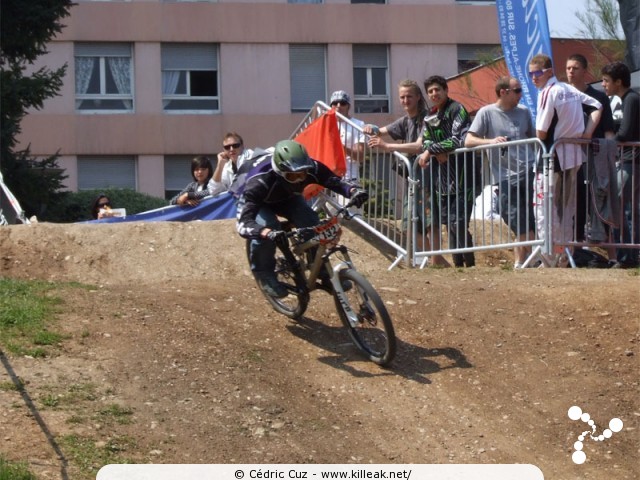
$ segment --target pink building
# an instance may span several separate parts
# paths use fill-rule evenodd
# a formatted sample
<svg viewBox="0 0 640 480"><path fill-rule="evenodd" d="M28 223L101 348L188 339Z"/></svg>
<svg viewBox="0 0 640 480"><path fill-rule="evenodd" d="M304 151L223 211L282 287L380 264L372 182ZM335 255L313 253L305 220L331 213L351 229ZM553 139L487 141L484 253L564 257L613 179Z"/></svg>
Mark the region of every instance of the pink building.
<svg viewBox="0 0 640 480"><path fill-rule="evenodd" d="M66 169L69 190L114 187L131 188L159 197L167 197L190 181L188 162L196 154L207 154L214 160L226 131L236 131L244 137L246 147L267 147L290 135L317 99L326 101L331 92L342 88L353 95L352 115L369 122L383 125L402 114L395 85L407 77L420 82L431 74L454 75L499 43L495 2L442 0L276 0L164 1L160 0L96 1L78 0L65 22L67 26L35 67L68 65L67 77L59 96L47 101L42 110L31 112L22 122L21 146L30 144L33 156L44 156L60 151L60 166Z"/></svg>

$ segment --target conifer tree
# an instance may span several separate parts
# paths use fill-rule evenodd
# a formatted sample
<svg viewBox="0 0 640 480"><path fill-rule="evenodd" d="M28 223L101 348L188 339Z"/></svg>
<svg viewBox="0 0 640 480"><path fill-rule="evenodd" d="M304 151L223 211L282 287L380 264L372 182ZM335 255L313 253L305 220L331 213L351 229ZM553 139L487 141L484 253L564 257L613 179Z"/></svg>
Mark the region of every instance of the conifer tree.
<svg viewBox="0 0 640 480"><path fill-rule="evenodd" d="M45 158L32 158L29 146L19 150L17 138L21 131L20 124L29 109L41 109L46 99L55 96L61 88L66 70L66 64L53 69L43 67L28 73L28 68L39 57L47 53L47 45L64 27L60 20L69 15L72 4L72 0L0 0L0 167L6 184L16 197L28 216L45 214L47 206L57 201L61 195L62 182L66 177L57 164L58 154Z"/></svg>

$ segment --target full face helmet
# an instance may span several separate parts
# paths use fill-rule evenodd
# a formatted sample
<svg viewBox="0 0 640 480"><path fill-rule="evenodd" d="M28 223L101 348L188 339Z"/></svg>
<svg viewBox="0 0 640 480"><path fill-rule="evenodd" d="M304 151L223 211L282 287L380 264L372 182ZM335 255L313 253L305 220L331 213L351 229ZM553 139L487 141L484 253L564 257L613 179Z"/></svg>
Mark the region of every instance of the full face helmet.
<svg viewBox="0 0 640 480"><path fill-rule="evenodd" d="M286 180L291 183L299 183L304 181L308 171L313 168L313 164L306 151L303 145L291 140L284 140L276 143L272 161L272 167L274 171L280 175Z"/></svg>

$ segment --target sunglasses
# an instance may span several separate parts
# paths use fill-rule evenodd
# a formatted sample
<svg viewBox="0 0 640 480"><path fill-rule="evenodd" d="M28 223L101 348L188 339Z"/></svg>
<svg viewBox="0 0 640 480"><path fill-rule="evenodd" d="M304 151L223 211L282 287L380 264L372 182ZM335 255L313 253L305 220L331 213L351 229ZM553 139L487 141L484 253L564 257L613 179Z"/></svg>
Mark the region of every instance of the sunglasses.
<svg viewBox="0 0 640 480"><path fill-rule="evenodd" d="M513 89L505 89L505 91L513 91L514 93L518 94L522 93L523 89L521 88L515 88Z"/></svg>
<svg viewBox="0 0 640 480"><path fill-rule="evenodd" d="M284 171L283 176L288 182L293 183L299 183L305 180L308 174L304 171L301 172L285 172Z"/></svg>
<svg viewBox="0 0 640 480"><path fill-rule="evenodd" d="M339 106L348 106L349 104L348 102L344 101L335 101L337 102L333 102L332 101L331 106L341 105Z"/></svg>
<svg viewBox="0 0 640 480"><path fill-rule="evenodd" d="M223 145L223 148L226 150L236 149L240 148L242 144L240 143L232 143L234 144Z"/></svg>
<svg viewBox="0 0 640 480"><path fill-rule="evenodd" d="M110 202L106 202L104 203L99 203L98 206L100 208L109 207L111 206Z"/></svg>
<svg viewBox="0 0 640 480"><path fill-rule="evenodd" d="M550 69L541 69L543 70L530 71L529 74L530 77L537 78L541 76L549 70Z"/></svg>

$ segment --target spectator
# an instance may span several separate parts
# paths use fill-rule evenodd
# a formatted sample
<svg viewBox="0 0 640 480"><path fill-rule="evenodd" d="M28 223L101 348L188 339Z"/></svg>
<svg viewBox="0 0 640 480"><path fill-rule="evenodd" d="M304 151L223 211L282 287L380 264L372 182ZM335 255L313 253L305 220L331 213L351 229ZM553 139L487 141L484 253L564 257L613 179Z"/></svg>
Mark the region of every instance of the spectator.
<svg viewBox="0 0 640 480"><path fill-rule="evenodd" d="M383 127L379 128L373 125L365 125L364 132L372 136L369 141L369 145L388 152L395 151L405 154L412 160L421 152L421 136L423 128L422 121L427 111L426 102L419 85L414 80L403 80L398 85L400 101L406 115ZM387 136L400 143L388 143L383 140L382 136Z"/></svg>
<svg viewBox="0 0 640 480"><path fill-rule="evenodd" d="M355 182L359 182L360 178L360 164L364 157L364 153L365 135L348 123L343 121L339 121L339 128L341 141L345 149L346 157L346 170L345 179ZM363 129L366 125L363 121L350 116L351 97L344 91L340 90L332 93L330 100L330 106L338 113L351 121L354 124Z"/></svg>
<svg viewBox="0 0 640 480"><path fill-rule="evenodd" d="M558 81L554 74L551 58L543 54L536 54L529 63L529 74L538 91L537 101L536 134L549 151L556 140L563 138L591 138L601 116L603 106L600 102L565 83ZM580 144L564 143L555 149L553 173L553 193L554 204L551 206L553 258L545 258L543 265L565 265L569 259L562 254L564 245L574 239L574 229L576 205L576 181L577 171L583 162L583 152ZM543 159L541 155L536 166L535 190L536 194L535 214L539 238L544 238L546 233L544 209L545 203L543 183ZM585 128L582 105L587 105L595 109L590 113Z"/></svg>
<svg viewBox="0 0 640 480"><path fill-rule="evenodd" d="M535 160L533 146L529 144L500 149L494 148L489 150L489 154L492 182L498 184L498 204L501 217L515 235L517 241L525 241L534 239L535 224L533 210L533 167ZM529 109L520 103L523 88L516 78L502 77L497 81L495 90L498 99L495 103L481 108L472 122L465 140L466 147L497 144L509 141L536 137ZM521 268L530 254L530 247L514 246L515 268Z"/></svg>
<svg viewBox="0 0 640 480"><path fill-rule="evenodd" d="M251 270L265 292L278 299L287 296L288 292L285 286L278 281L275 272L275 241L278 235L279 223L277 216L286 218L297 227L310 227L319 223L318 214L305 202L302 192L307 185L318 184L348 198L358 194L359 200L355 206L360 207L367 197L367 193L357 186L338 177L327 167L319 162L310 158L302 145L292 140L285 140L277 143L270 162L263 162L264 169L247 179L238 203L237 231L243 237L251 240L249 256ZM326 286L330 281L325 271L320 281ZM352 285L342 285L346 291Z"/></svg>
<svg viewBox="0 0 640 480"><path fill-rule="evenodd" d="M459 248L470 247L474 244L468 228L475 197L472 155L457 155L452 151L463 146L464 140L470 124L470 117L463 106L449 97L446 78L436 75L426 79L424 84L427 95L433 106L425 120L425 129L423 135L423 152L418 158L419 165L423 168L429 167L431 180L432 243L435 250L440 248L441 225L447 225L449 248ZM455 267L475 267L475 257L473 252L452 254Z"/></svg>
<svg viewBox="0 0 640 480"><path fill-rule="evenodd" d="M573 54L567 59L566 66L566 73L568 83L580 91L598 100L603 106L603 110L601 119L593 133L593 138L601 139L606 138L610 139L614 137L615 126L611 109L610 102L607 96L604 92L597 90L586 82L586 78L588 71L588 61L582 54ZM587 186L590 178L585 178L586 165L579 167L577 174L576 205L576 241L580 242L585 240L585 226L587 222L587 205L589 205L589 190ZM586 126L588 121L588 117L593 108L583 104L583 111Z"/></svg>
<svg viewBox="0 0 640 480"><path fill-rule="evenodd" d="M245 149L243 139L238 133L232 132L227 132L223 139L223 151L217 154L217 164L209 186L212 196L229 190L229 189L241 165L247 160L253 157L254 151L250 149Z"/></svg>
<svg viewBox="0 0 640 480"><path fill-rule="evenodd" d="M99 219L113 217L114 215L110 211L112 207L111 201L107 195L103 194L99 194L93 202L91 210L93 220L94 219Z"/></svg>
<svg viewBox="0 0 640 480"><path fill-rule="evenodd" d="M364 132L372 136L367 144L371 147L380 149L388 152L395 151L405 154L408 158L412 167L417 156L422 150L422 144L423 120L427 113L427 105L420 86L414 81L406 79L400 82L398 86L398 93L400 101L406 115L383 127L379 128L373 125L365 125ZM421 202L425 196L426 186L422 183L421 188L417 188L415 194L415 207L418 214L418 231L416 251L431 250L428 237L421 235L425 228L428 235L430 229L425 220L426 205ZM409 218L412 214L409 210L406 193L403 208L405 215L402 222L406 231L409 226ZM446 259L440 255L433 255L431 259L432 264L446 267L450 266ZM399 143L390 143L383 140L383 136L389 137Z"/></svg>
<svg viewBox="0 0 640 480"><path fill-rule="evenodd" d="M629 243L640 244L640 147L623 146L618 166L618 182L624 218L621 227L621 232L616 232L616 238L621 238L623 243ZM630 70L623 62L614 62L602 68L602 84L607 95L615 95L621 98L623 114L621 124L614 138L619 142L640 142L640 95L630 88ZM622 267L639 267L638 249L621 248L617 250L617 260Z"/></svg>
<svg viewBox="0 0 640 480"><path fill-rule="evenodd" d="M194 206L198 205L203 198L211 195L211 191L208 186L213 174L213 169L209 158L205 156L196 156L191 163L191 172L194 182L189 183L180 193L171 199L170 205L181 205Z"/></svg>

